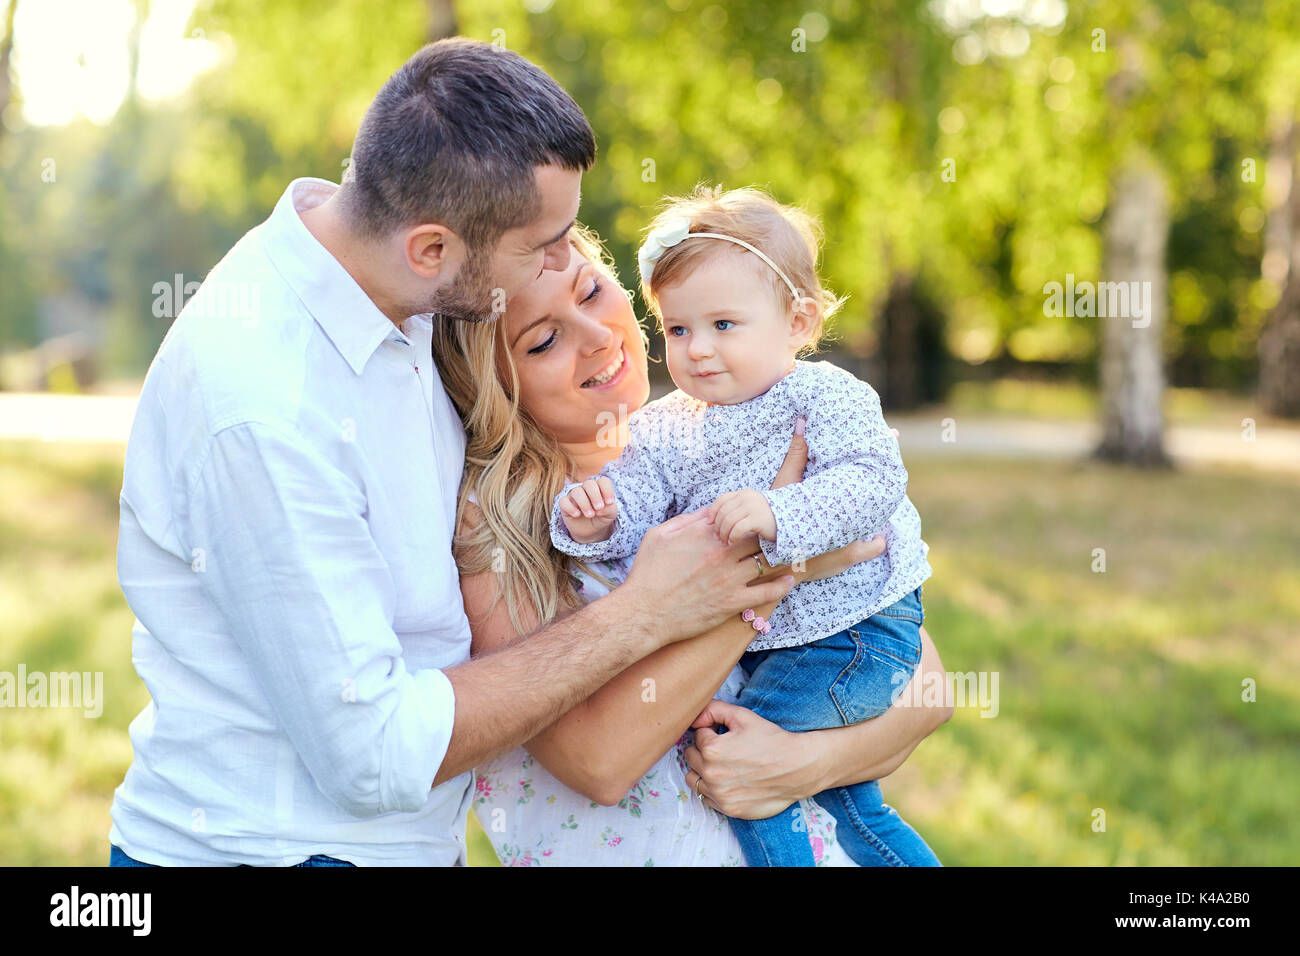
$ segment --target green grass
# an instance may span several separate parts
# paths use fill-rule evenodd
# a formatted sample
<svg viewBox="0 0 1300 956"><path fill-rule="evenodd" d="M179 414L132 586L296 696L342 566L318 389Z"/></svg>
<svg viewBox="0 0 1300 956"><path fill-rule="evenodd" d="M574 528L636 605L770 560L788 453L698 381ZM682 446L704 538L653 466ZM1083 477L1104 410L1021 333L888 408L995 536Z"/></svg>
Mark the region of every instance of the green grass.
<svg viewBox="0 0 1300 956"><path fill-rule="evenodd" d="M927 624L949 671L999 671L1000 711L992 720L967 707L925 744L884 789L948 862L976 864L1293 864L1300 859L1300 833L1293 808L1300 789L1300 498L1293 477L1224 472L1152 474L1095 466L967 461L914 467L909 492L921 513L936 575L927 586ZM1095 548L1105 549L1105 573L1093 572ZM1247 677L1256 684L1256 702L1241 700ZM1092 830L1096 809L1105 811L1105 832Z"/></svg>
<svg viewBox="0 0 1300 956"><path fill-rule="evenodd" d="M946 460L912 468L910 493L922 515L936 576L926 585L927 625L950 672L997 671L1000 712L989 720L975 707L960 708L884 785L889 800L924 834L947 864L1295 864L1300 858L1294 799L1300 791L1300 496L1293 477L1229 471L1151 474L1088 465ZM106 861L110 798L132 756L126 726L148 698L130 662L131 614L116 586L115 550L121 448L9 442L0 452L0 669L103 671L106 702L98 720L70 710L0 710L0 864L101 864ZM486 840L473 826L470 847L475 863L492 859ZM1106 549L1106 573L1092 571L1096 547ZM1246 677L1256 681L1256 702L1241 700ZM1105 832L1093 831L1095 810L1105 811Z"/></svg>
<svg viewBox="0 0 1300 956"><path fill-rule="evenodd" d="M115 566L117 499L121 483L121 447L0 442L0 621L0 670L15 673L21 662L29 672L77 670L103 673L104 712L94 720L72 709L0 710L0 864L101 864L107 861L108 805L133 754L125 727L149 698L131 663L130 634L133 618L117 586Z"/></svg>

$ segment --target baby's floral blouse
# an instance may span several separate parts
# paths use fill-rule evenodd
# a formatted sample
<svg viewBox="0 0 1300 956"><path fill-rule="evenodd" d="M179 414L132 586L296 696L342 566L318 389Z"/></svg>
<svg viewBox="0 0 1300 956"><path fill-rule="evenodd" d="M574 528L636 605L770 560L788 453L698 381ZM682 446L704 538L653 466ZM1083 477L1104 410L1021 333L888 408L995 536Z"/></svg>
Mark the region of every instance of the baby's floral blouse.
<svg viewBox="0 0 1300 956"><path fill-rule="evenodd" d="M888 559L862 562L828 578L801 581L777 606L768 619L771 629L754 636L749 652L807 644L840 633L912 593L932 575L918 511L906 495L908 478L897 442L882 416L879 396L870 385L829 362L795 361L793 369L763 394L733 405L710 404L677 390L631 413L627 419L627 442L618 458L606 463L599 474L611 479L619 514L608 540L580 543L569 535L558 503L573 485L569 481L553 504L550 527L552 544L563 553L592 562L634 556L645 533L669 517L709 507L720 495L742 489L762 489L776 521L776 539L757 539L770 565L789 564L883 533ZM805 418L809 457L803 480L774 489L767 487L784 462L797 418Z"/></svg>
<svg viewBox="0 0 1300 956"><path fill-rule="evenodd" d="M473 807L503 866L744 866L743 854L726 817L704 805L687 785L685 753L693 734L689 729L617 805L606 808L561 784L522 747L477 767ZM854 866L836 840L834 818L811 799L800 804L818 866ZM744 685L745 671L736 666L716 697L734 703ZM631 567L630 559L594 565L596 571L619 583ZM579 572L583 595L590 601L609 592L594 576Z"/></svg>

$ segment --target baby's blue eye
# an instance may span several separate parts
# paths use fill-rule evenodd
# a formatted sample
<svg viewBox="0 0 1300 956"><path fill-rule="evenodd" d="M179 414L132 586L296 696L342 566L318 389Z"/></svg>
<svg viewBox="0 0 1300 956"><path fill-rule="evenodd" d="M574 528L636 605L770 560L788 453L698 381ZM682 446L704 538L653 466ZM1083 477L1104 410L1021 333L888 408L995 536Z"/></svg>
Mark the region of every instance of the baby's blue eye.
<svg viewBox="0 0 1300 956"><path fill-rule="evenodd" d="M727 327L729 327L735 323L730 320L719 320L715 322L715 327L720 331L725 331Z"/></svg>
<svg viewBox="0 0 1300 956"><path fill-rule="evenodd" d="M685 328L680 326L675 326L668 329L668 335L676 337L680 337L679 333L687 332Z"/></svg>

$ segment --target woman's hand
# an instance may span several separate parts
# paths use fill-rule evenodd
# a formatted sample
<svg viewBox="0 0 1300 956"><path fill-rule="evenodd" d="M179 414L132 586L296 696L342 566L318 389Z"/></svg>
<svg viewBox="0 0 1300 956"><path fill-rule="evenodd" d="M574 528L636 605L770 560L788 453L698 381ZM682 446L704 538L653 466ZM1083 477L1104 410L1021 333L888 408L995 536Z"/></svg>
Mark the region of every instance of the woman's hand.
<svg viewBox="0 0 1300 956"><path fill-rule="evenodd" d="M806 419L800 418L796 422L794 435L786 455L771 486L772 490L800 482L803 478L809 455L809 450L804 434Z"/></svg>
<svg viewBox="0 0 1300 956"><path fill-rule="evenodd" d="M773 490L802 480L809 456L809 451L805 436L806 419L800 418L796 422L794 435L786 455L771 486ZM890 429L896 439L900 436L897 429Z"/></svg>

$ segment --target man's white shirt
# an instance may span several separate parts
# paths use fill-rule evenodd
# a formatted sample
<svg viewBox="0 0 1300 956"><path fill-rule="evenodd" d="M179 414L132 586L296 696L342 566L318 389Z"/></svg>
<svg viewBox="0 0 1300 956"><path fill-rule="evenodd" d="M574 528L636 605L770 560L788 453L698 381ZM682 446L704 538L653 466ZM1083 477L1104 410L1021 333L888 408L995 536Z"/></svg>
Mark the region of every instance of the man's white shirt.
<svg viewBox="0 0 1300 956"><path fill-rule="evenodd" d="M431 788L451 738L454 710L453 688L441 670L469 659L470 636L450 548L465 447L464 431L430 359L430 316L411 317L398 330L306 228L297 211L318 204L338 187L321 179L291 182L268 220L247 233L215 268L170 328L147 374L126 453L118 549L119 583L134 613L133 662L153 699L129 725L135 758L113 801L110 841L146 863L290 865L320 853L363 865L464 863L464 822L472 792L470 772Z"/></svg>

